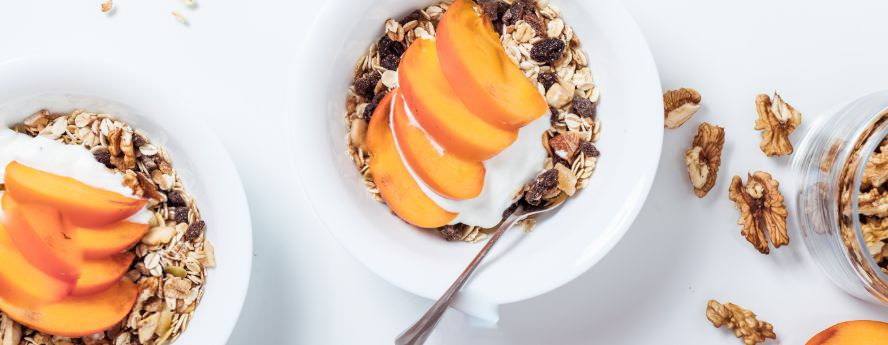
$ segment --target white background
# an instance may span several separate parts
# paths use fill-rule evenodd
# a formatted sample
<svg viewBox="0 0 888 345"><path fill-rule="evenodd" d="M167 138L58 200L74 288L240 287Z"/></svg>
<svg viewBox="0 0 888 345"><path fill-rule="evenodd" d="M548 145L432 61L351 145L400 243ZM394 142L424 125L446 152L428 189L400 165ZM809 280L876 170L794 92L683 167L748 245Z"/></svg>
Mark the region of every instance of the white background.
<svg viewBox="0 0 888 345"><path fill-rule="evenodd" d="M476 329L457 313L448 313L430 344L739 344L727 331L713 329L703 317L707 299L730 300L747 307L774 324L782 344L800 344L821 329L840 321L869 318L888 321L888 309L855 300L833 287L810 260L796 232L791 245L761 256L739 234L738 215L725 194L731 175L764 169L776 175L787 198L794 192L787 159L767 159L757 148L758 137L753 128L755 94L777 90L804 114L807 124L822 110L870 91L888 87L887 3L882 1L787 1L627 0L626 4L646 34L659 68L664 88L695 86L703 95L704 108L684 127L666 132L659 173L647 204L629 233L603 261L576 280L539 298L504 306L498 330ZM189 97L205 109L196 115L220 135L236 162L249 197L254 227L254 266L249 296L230 344L386 344L425 311L431 302L408 294L372 275L350 256L322 228L310 212L288 159L288 129L283 126L289 98L300 96L287 94L287 67L299 50L301 36L321 1L204 1L194 10L180 10L190 19L190 26L179 25L168 12L183 7L178 0L116 0L118 10L111 18L99 13L99 0L31 0L0 3L0 61L44 54L95 56L118 60L190 89ZM681 159L696 126L702 119L726 127L727 141L718 183L708 197L700 200L693 196ZM298 112L292 116L319 116ZM797 142L805 127L793 137Z"/></svg>

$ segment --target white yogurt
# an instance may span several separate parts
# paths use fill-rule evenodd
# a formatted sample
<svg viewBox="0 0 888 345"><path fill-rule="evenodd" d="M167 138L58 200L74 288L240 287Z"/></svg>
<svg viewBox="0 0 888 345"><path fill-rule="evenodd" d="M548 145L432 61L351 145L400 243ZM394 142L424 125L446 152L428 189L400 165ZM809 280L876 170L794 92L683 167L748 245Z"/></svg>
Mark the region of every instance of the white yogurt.
<svg viewBox="0 0 888 345"><path fill-rule="evenodd" d="M425 194L440 207L450 212L459 214L450 224L461 223L489 228L495 226L501 221L503 212L512 204L513 198L525 184L535 177L542 167L547 156L541 142L543 133L551 126L548 112L520 129L516 141L495 156L483 162L486 170L485 179L481 193L475 198L463 200L453 200L440 195L423 182L404 158L390 120L390 128L398 151L404 165ZM421 128L415 119L411 109L404 103L411 125ZM401 95L396 95L389 110L392 119L395 102L405 102ZM442 147L426 134L432 144L444 152Z"/></svg>
<svg viewBox="0 0 888 345"><path fill-rule="evenodd" d="M93 187L117 193L126 196L136 198L132 190L122 185L123 178L122 174L109 169L95 159L91 152L79 145L68 145L42 137L32 137L4 128L0 128L0 181L5 180L5 166L14 161L32 168L54 174L72 178ZM152 215L144 209L128 220L139 223L147 223Z"/></svg>

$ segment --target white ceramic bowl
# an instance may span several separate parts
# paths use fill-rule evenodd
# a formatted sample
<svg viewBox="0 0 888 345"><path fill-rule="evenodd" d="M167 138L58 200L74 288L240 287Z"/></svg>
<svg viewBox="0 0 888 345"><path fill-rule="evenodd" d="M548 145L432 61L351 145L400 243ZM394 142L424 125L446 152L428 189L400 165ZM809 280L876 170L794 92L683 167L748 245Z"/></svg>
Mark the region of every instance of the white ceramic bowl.
<svg viewBox="0 0 888 345"><path fill-rule="evenodd" d="M175 344L225 344L238 318L248 286L252 256L252 230L245 194L235 167L218 138L205 127L191 120L202 108L183 97L188 93L174 85L165 84L108 62L65 57L34 57L0 63L0 123L8 126L44 107L53 111L67 111L78 109L111 113L145 131L153 141L168 148L175 168L180 172L189 191L194 194L203 217L208 225L207 235L215 248L217 267L209 269L205 294L188 327Z"/></svg>
<svg viewBox="0 0 888 345"><path fill-rule="evenodd" d="M641 208L655 176L662 142L663 124L662 96L657 71L645 41L635 23L617 0L586 1L553 0L584 45L592 71L601 89L601 102L597 113L604 125L598 146L603 154L589 185L555 214L539 221L536 230L528 235L519 230L508 233L462 293L457 308L486 319L496 320L496 305L527 299L549 291L575 278L601 259L621 238ZM323 223L356 258L387 281L417 295L436 300L481 247L462 243L448 243L432 233L411 227L392 215L386 206L371 200L345 149L344 102L355 62L382 33L382 24L386 18L403 16L411 10L431 4L430 0L398 0L354 1L338 0L327 2L307 36L302 55L294 64L291 73L292 91L291 127L294 131L291 151L298 168L301 181L315 212Z"/></svg>

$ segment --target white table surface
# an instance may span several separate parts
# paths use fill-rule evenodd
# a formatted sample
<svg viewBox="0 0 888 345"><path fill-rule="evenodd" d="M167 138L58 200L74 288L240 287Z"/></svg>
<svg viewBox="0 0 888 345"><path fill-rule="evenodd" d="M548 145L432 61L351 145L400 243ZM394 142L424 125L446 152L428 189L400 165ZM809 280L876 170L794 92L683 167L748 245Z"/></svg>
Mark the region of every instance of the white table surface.
<svg viewBox="0 0 888 345"><path fill-rule="evenodd" d="M665 89L690 85L701 91L705 106L686 126L666 133L659 173L647 204L629 233L603 261L576 280L539 298L504 306L498 330L475 328L459 313L449 313L429 342L435 344L739 344L727 331L713 329L704 318L705 302L711 298L733 301L751 309L774 324L782 344L801 344L820 329L844 320L867 318L888 320L888 310L853 299L831 285L809 258L797 233L790 246L760 256L739 234L738 215L725 194L731 175L764 168L785 183L780 187L788 197L793 191L787 159L768 159L757 150L758 135L753 129L755 94L777 90L810 121L818 112L847 99L888 86L888 28L883 18L888 2L858 0L838 2L791 0L782 1L628 0L626 4L649 39ZM117 0L118 12L108 19L98 11L100 1L34 0L0 3L0 61L42 54L71 54L118 59L170 82L188 85L194 100L206 110L198 115L222 138L236 162L250 200L254 231L254 261L250 292L230 344L386 344L430 306L430 301L408 294L374 276L335 242L310 212L288 159L287 129L282 126L288 102L286 70L320 1L202 1L196 10L181 10L192 23L188 28L176 23L168 12L182 6L178 0ZM707 199L693 197L681 158L697 124L703 119L726 127L727 142L719 181Z"/></svg>

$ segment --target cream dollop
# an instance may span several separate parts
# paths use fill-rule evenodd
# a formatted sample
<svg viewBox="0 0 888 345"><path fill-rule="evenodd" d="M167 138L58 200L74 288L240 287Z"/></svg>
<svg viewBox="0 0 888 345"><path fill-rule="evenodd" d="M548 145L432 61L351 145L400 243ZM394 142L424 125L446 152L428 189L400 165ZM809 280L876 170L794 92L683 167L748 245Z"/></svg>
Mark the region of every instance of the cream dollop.
<svg viewBox="0 0 888 345"><path fill-rule="evenodd" d="M0 181L5 181L5 166L14 161L32 168L58 175L69 177L91 186L130 197L137 198L130 189L122 185L123 175L106 167L95 159L90 151L80 145L69 145L53 140L39 136L33 137L4 128L0 128ZM147 223L152 215L144 209L128 220L139 223Z"/></svg>

